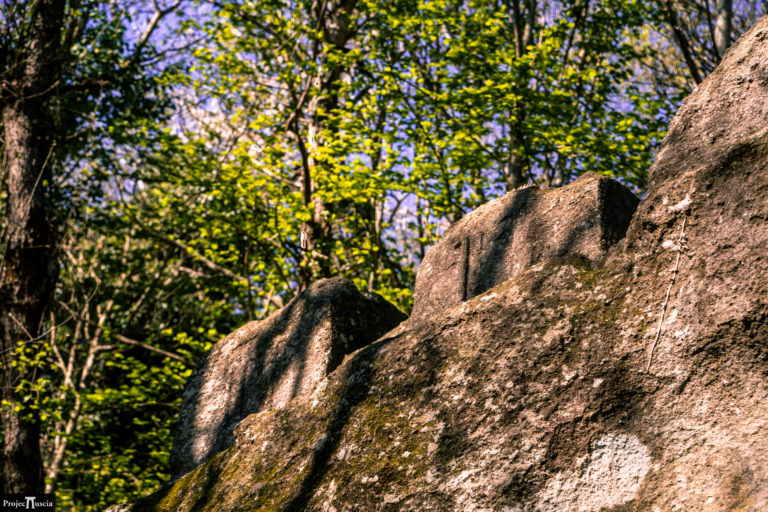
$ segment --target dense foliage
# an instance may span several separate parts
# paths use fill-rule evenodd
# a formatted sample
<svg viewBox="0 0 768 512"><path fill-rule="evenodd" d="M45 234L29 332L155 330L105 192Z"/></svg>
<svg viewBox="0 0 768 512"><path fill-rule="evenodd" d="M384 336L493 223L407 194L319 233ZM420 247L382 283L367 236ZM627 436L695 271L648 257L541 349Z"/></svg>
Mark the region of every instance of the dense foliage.
<svg viewBox="0 0 768 512"><path fill-rule="evenodd" d="M183 384L201 353L234 328L279 308L316 278L342 274L409 311L416 265L443 230L480 204L522 185L561 186L589 170L616 177L642 194L648 167L672 113L694 82L675 47L663 9L639 0L395 0L387 3L370 0L221 0L182 4L178 19L161 31L173 49L152 38L135 53L136 25L151 23L152 15L95 2L65 73L96 78L91 85L52 97L56 115L52 192L61 271L40 339L19 344L15 361L25 376L18 389L26 398L17 412L36 411L43 423L42 443L48 488L56 489L62 509L94 510L144 494L168 478L167 462ZM699 11L687 10L687 36L707 50L707 28ZM760 13L751 4L736 16L739 27ZM709 71L720 55L708 49L700 69Z"/></svg>

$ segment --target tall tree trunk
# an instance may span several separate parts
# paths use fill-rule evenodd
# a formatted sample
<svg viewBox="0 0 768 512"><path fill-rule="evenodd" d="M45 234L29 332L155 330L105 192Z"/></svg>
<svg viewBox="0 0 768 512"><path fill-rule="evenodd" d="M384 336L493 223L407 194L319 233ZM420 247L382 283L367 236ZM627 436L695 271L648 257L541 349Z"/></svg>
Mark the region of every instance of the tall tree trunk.
<svg viewBox="0 0 768 512"><path fill-rule="evenodd" d="M14 69L2 70L6 80L0 104L3 136L2 174L6 193L4 232L2 236L2 264L0 268L0 339L2 354L2 397L4 405L0 407L3 435L3 491L9 493L37 493L43 490L42 465L39 420L34 412L23 409L15 411L22 399L15 390L21 380L33 377L12 366L15 347L19 341L36 341L44 312L49 304L57 273L53 237L46 205L46 191L50 182L49 160L52 147L49 135L48 115L45 99L60 74L61 62L59 49L65 4L64 0L41 0L32 5L27 27L19 31L14 48L1 48L5 52L15 52Z"/></svg>
<svg viewBox="0 0 768 512"><path fill-rule="evenodd" d="M527 183L527 178L525 170L525 160L523 156L516 152L510 152L506 163L503 170L505 185L507 191L512 191ZM518 136L513 136L512 139L511 147L516 148L522 148L522 141Z"/></svg>
<svg viewBox="0 0 768 512"><path fill-rule="evenodd" d="M314 193L317 171L332 172L327 162L317 162L314 156L327 142L327 137L335 135L336 130L329 119L329 115L339 106L340 79L347 70L345 64L333 63L329 57L329 51L319 44L314 49L315 58L319 61L320 74L316 79L314 97L309 104L310 121L307 147L309 154L309 160L304 166L303 190L305 207L312 202L314 217L302 226L302 249L305 255L299 274L298 290L303 290L317 277L330 277L332 270L332 257L333 239L331 218L333 205L326 204ZM354 37L356 28L351 23L351 17L358 0L332 0L328 2L318 2L315 14L318 29L321 33L324 42L335 52L345 52L347 43ZM309 175L311 170L315 171L313 176Z"/></svg>
<svg viewBox="0 0 768 512"><path fill-rule="evenodd" d="M717 0L716 9L715 44L718 56L721 60L729 47L731 43L731 38L733 10L732 0Z"/></svg>
<svg viewBox="0 0 768 512"><path fill-rule="evenodd" d="M37 120L43 115L39 105L23 100L5 107L2 112L7 189L5 234L3 238L3 266L0 272L0 300L2 304L2 315L0 319L0 335L2 339L3 401L15 405L19 400L14 390L20 379L27 377L11 366L14 349L18 341L30 341L38 336L43 313L48 305L56 275L53 238L46 211L44 183L49 180L46 162L51 147ZM20 416L10 407L2 407L4 440L3 467L5 492L35 492L41 490L41 460L39 442L39 427L33 414L26 420L22 417L31 414L23 410Z"/></svg>
<svg viewBox="0 0 768 512"><path fill-rule="evenodd" d="M519 101L515 104L514 119L515 128L510 138L510 152L504 165L503 174L506 190L511 191L528 182L527 158L525 156L525 141L523 137L521 128L526 118L526 107L523 102ZM537 7L537 0L512 0L511 5L512 18L511 23L515 38L515 52L517 58L521 58L528 53L528 48L533 44ZM518 87L527 87L525 83L520 83Z"/></svg>

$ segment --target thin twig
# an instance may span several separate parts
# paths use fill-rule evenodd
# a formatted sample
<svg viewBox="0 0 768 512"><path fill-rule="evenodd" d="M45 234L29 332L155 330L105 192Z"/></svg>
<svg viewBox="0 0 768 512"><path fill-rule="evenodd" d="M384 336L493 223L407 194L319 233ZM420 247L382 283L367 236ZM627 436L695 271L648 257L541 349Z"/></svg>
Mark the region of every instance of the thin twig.
<svg viewBox="0 0 768 512"><path fill-rule="evenodd" d="M10 312L8 314L10 317L21 328L27 336L29 340L28 342L31 342L35 340L33 337L22 323Z"/></svg>
<svg viewBox="0 0 768 512"><path fill-rule="evenodd" d="M672 275L670 281L662 307L661 315L659 321L655 338L650 350L649 358L645 373L648 373L651 365L655 349L660 338L662 330L662 325L664 320L670 297L672 288L676 280L676 277L678 273L680 260L683 249L683 243L685 235L685 229L687 218L684 218L679 237L678 242L676 259L674 267L671 271Z"/></svg>
<svg viewBox="0 0 768 512"><path fill-rule="evenodd" d="M32 343L43 343L43 339L55 331L56 328L64 325L74 318L74 314L71 314L67 319L51 327L49 330L34 338L31 338L24 342L18 343L16 347L13 347L4 351L0 352L0 356L1 355L15 351L18 347ZM9 314L12 319L21 325L19 321L10 313ZM25 332L29 337L30 335L22 324L22 328L24 328Z"/></svg>
<svg viewBox="0 0 768 512"><path fill-rule="evenodd" d="M115 337L120 341L127 344L138 346L145 349L158 353L167 357L189 364L189 361L185 358L176 354L163 350L148 344L127 337L120 334L117 334Z"/></svg>

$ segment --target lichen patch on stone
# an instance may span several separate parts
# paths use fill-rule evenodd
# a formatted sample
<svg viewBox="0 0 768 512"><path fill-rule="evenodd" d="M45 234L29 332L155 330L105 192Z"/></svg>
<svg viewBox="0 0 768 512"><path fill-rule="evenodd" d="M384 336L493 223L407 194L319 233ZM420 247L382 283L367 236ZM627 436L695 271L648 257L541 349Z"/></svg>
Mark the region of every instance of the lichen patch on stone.
<svg viewBox="0 0 768 512"><path fill-rule="evenodd" d="M649 450L637 437L623 434L607 434L593 443L591 452L579 458L571 471L556 474L537 496L536 512L567 512L596 511L626 503L635 498L645 476L651 467L652 461Z"/></svg>

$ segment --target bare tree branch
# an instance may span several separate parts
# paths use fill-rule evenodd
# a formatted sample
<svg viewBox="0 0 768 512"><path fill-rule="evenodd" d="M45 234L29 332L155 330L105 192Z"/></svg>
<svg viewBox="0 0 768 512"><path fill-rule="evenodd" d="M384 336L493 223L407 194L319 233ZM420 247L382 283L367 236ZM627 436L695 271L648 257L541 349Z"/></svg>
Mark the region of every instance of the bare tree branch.
<svg viewBox="0 0 768 512"><path fill-rule="evenodd" d="M671 0L661 0L661 3L676 40L679 48L683 55L684 60L694 81L698 85L703 81L699 70L691 51L688 40L681 27L675 10Z"/></svg>
<svg viewBox="0 0 768 512"><path fill-rule="evenodd" d="M178 8L181 4L181 0L177 0L168 7L164 9L162 8L157 0L153 0L153 2L155 9L152 17L145 28L136 45L131 56L121 67L124 69L136 63L137 63L142 51L148 42L152 34L157 28L160 21L166 16Z"/></svg>

